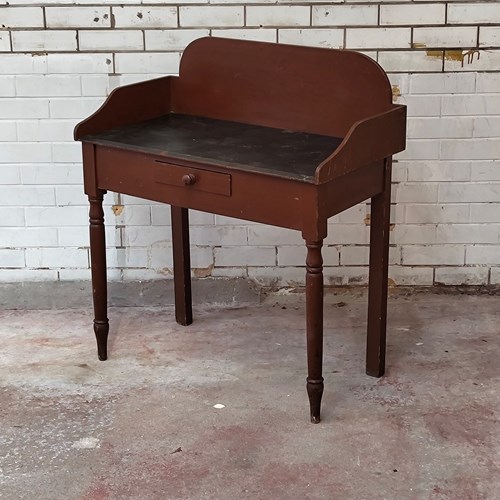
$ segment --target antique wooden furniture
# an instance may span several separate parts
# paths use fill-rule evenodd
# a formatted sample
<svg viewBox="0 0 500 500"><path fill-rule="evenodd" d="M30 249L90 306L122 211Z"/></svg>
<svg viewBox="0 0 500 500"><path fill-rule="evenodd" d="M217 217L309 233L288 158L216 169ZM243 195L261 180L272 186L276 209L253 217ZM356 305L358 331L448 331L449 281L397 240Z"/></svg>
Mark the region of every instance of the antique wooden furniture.
<svg viewBox="0 0 500 500"><path fill-rule="evenodd" d="M189 208L302 231L307 249L306 268L306 317L308 373L307 384L312 422L319 423L322 392L323 301L322 243L327 234L327 218L371 197L369 297L366 372L378 378L384 373L385 351L391 168L392 155L405 147L406 107L392 104L391 86L383 70L370 58L355 52L203 37L190 44L183 54L178 78L170 76L115 89L98 111L75 127L75 139L83 141L84 182L90 205L90 239L95 325L99 359L106 360L108 331L103 196L108 190L171 204L176 321L184 326L192 322L188 216Z"/></svg>

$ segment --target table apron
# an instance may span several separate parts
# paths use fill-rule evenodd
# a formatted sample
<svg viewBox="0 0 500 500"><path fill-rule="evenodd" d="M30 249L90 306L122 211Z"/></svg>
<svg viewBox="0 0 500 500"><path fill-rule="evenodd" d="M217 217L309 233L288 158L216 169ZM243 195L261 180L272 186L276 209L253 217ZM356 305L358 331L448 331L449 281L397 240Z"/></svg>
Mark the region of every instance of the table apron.
<svg viewBox="0 0 500 500"><path fill-rule="evenodd" d="M319 211L318 204L318 185L262 174L232 170L219 167L191 165L187 162L183 165L177 165L161 157L102 146L97 146L95 153L95 168L98 188L183 207L231 217L299 230L317 223ZM181 177L191 174L201 179L191 185L184 184Z"/></svg>
<svg viewBox="0 0 500 500"><path fill-rule="evenodd" d="M94 159L95 177L98 188L173 205L256 222L308 232L325 224L328 218L383 191L384 181L384 160L378 161L323 184L317 185L296 180L214 166L203 166L185 160L179 165L165 159L147 154L96 145ZM187 175L194 176L194 182L183 179Z"/></svg>

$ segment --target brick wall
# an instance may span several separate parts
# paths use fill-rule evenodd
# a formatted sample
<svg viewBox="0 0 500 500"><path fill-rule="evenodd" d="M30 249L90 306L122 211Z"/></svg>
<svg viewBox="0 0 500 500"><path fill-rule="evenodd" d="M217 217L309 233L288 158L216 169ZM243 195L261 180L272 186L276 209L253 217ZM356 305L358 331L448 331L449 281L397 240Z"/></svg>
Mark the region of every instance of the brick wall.
<svg viewBox="0 0 500 500"><path fill-rule="evenodd" d="M86 200L83 194L79 144L72 143L72 126L99 106L111 89L118 85L177 72L180 54L188 42L200 36L212 35L361 50L377 60L390 73L395 101L409 105L408 149L395 162L391 270L391 277L397 284L500 284L500 1L359 0L331 1L218 0L150 1L124 0L103 2L59 0L44 4L23 0L0 1L0 281L90 279L89 268ZM303 283L305 255L299 233L201 213L192 212L192 261L196 276L247 276L266 283ZM168 207L110 192L105 198L110 279L144 279L170 276L171 255ZM367 277L369 205L362 204L332 218L324 252L327 283L364 283Z"/></svg>

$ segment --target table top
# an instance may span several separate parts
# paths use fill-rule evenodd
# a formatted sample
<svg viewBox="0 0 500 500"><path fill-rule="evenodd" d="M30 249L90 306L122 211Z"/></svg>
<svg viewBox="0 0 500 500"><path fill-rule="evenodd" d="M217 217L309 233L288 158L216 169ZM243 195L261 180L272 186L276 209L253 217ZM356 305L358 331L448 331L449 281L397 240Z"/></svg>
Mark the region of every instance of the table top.
<svg viewBox="0 0 500 500"><path fill-rule="evenodd" d="M109 146L157 155L199 162L206 164L221 165L235 169L265 173L310 182L314 179L315 171L319 164L334 152L341 142L343 138L285 130L175 113L170 113L163 116L143 122L116 128L100 133L83 137L82 140L99 145Z"/></svg>

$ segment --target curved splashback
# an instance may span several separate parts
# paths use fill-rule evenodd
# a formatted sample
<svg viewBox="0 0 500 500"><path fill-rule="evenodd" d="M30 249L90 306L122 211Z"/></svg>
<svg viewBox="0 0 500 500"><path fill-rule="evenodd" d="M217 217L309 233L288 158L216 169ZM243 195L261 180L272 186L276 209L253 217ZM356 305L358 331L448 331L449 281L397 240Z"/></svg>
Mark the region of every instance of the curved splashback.
<svg viewBox="0 0 500 500"><path fill-rule="evenodd" d="M389 110L392 105L391 86L383 69L374 61L360 53L350 51L285 45L259 42L206 37L196 40L185 49L180 66L180 78L172 82L172 110L181 113L203 115L208 117L343 137L355 121Z"/></svg>

